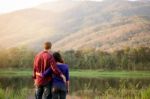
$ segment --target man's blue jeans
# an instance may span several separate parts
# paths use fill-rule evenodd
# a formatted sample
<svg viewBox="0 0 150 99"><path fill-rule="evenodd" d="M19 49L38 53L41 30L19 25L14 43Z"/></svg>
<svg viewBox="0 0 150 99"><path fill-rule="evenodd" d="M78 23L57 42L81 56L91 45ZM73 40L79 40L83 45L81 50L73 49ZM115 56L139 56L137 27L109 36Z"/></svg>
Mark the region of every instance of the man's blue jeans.
<svg viewBox="0 0 150 99"><path fill-rule="evenodd" d="M52 93L51 92L52 84L50 81L48 84L41 86L36 86L35 93L35 99L42 99L43 96L43 99L52 99Z"/></svg>

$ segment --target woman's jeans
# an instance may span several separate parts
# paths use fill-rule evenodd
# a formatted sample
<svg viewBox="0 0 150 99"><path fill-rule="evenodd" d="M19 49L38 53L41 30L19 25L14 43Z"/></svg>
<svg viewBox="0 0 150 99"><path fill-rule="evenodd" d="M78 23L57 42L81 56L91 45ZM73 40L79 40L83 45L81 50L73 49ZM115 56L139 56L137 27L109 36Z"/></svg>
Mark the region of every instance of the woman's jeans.
<svg viewBox="0 0 150 99"><path fill-rule="evenodd" d="M45 85L40 86L36 86L35 93L35 99L42 99L43 96L43 99L52 99L51 88L52 90L52 83L51 82Z"/></svg>
<svg viewBox="0 0 150 99"><path fill-rule="evenodd" d="M68 93L64 90L63 90L52 88L52 99L66 99L66 94Z"/></svg>

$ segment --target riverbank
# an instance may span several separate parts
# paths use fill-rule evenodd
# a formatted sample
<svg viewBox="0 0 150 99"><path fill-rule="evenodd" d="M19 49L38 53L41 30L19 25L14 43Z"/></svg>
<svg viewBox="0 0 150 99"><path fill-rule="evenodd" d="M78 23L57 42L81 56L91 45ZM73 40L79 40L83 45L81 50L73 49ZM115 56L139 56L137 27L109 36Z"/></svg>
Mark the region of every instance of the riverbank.
<svg viewBox="0 0 150 99"><path fill-rule="evenodd" d="M111 78L115 77L113 78L149 78L150 76L150 72L146 71L109 71L93 70L70 70L70 76L73 77L77 77L96 78L102 77L104 78L108 77L108 78L110 77ZM32 70L0 70L0 76L6 76L8 77L9 76L11 77L14 76L12 77L17 76L15 77L20 76L32 76Z"/></svg>

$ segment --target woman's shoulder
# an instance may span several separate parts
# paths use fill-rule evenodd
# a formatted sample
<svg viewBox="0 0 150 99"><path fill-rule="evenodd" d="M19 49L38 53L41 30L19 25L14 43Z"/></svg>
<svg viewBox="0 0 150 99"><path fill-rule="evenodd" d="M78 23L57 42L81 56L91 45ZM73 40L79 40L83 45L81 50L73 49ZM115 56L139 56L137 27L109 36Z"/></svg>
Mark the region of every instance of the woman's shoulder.
<svg viewBox="0 0 150 99"><path fill-rule="evenodd" d="M69 65L64 63L61 63L56 65L61 66L62 66L66 68L69 68Z"/></svg>
<svg viewBox="0 0 150 99"><path fill-rule="evenodd" d="M68 66L68 64L62 63L61 63L57 65Z"/></svg>

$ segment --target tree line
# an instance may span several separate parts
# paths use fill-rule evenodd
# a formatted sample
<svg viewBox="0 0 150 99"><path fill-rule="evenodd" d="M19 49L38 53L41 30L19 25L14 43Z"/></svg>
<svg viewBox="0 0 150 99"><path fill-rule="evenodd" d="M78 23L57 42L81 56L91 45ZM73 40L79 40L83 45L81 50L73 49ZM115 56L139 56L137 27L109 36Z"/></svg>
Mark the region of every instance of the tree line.
<svg viewBox="0 0 150 99"><path fill-rule="evenodd" d="M150 48L148 47L139 47L137 48L126 48L112 52L97 51L93 49L94 50L79 50L77 51L73 50L62 52L60 52L65 61L65 63L69 64L71 70L72 69L88 69L115 70L150 70ZM0 68L24 68L32 68L33 66L33 61L35 56L37 52L36 52L25 47L21 48L14 48L2 50L1 48L0 53Z"/></svg>

